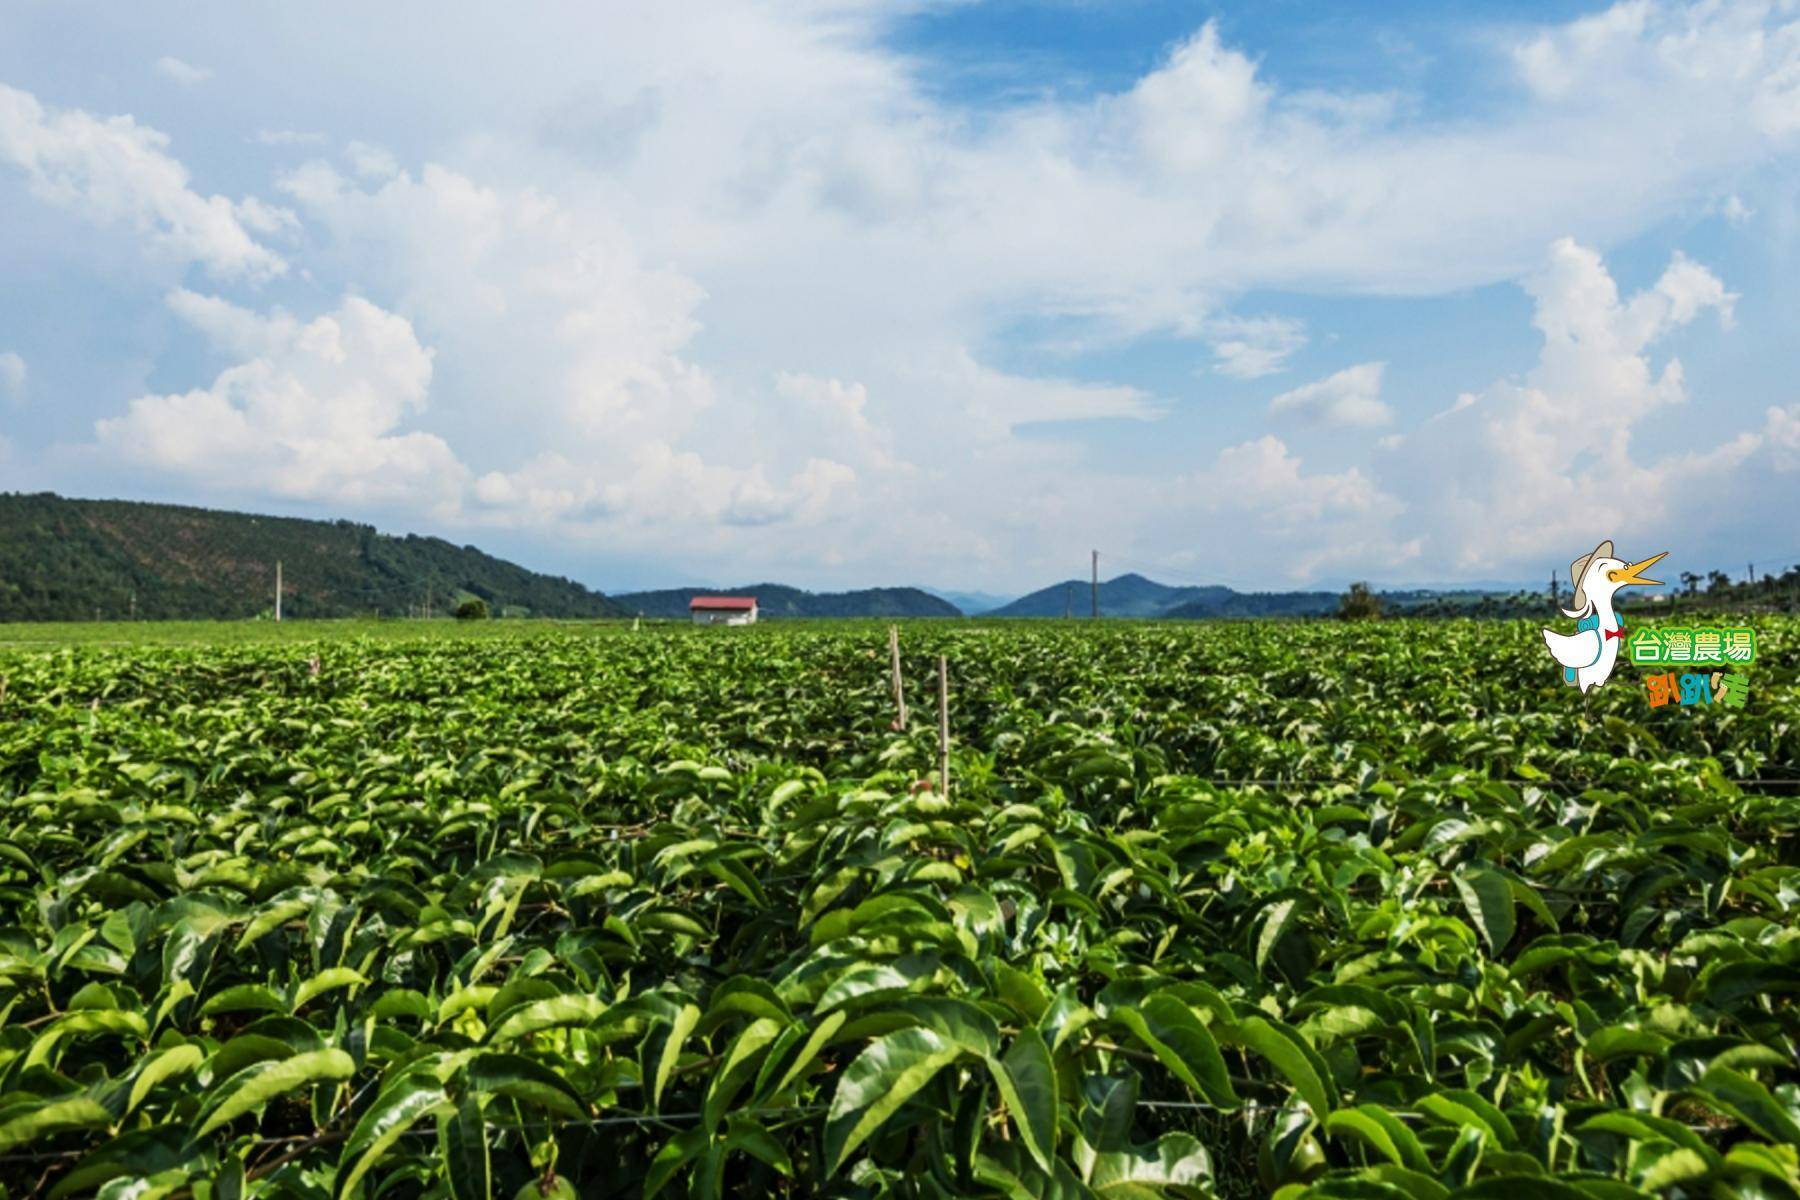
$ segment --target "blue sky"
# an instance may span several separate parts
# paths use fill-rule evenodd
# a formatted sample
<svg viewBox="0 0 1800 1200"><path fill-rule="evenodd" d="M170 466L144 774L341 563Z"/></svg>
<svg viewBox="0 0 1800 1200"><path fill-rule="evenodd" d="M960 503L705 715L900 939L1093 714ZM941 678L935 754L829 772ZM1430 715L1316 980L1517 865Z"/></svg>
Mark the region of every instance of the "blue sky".
<svg viewBox="0 0 1800 1200"><path fill-rule="evenodd" d="M22 0L0 20L0 485L354 519L471 542L607 589L776 578L818 588L905 583L1011 592L1081 572L1088 552L1251 588L1540 578L1608 537L1697 570L1800 558L1788 513L1800 498L1800 397L1794 393L1800 16L1750 3L1242 5L1131 2L546 4L501 20L479 5L122 6Z"/></svg>

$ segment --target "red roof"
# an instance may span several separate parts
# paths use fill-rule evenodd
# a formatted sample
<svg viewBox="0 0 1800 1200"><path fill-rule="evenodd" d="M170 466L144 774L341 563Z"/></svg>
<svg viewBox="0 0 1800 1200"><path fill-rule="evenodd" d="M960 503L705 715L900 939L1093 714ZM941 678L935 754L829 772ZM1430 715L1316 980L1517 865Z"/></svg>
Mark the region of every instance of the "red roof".
<svg viewBox="0 0 1800 1200"><path fill-rule="evenodd" d="M690 609L744 611L753 610L756 606L755 597L697 596L690 601Z"/></svg>

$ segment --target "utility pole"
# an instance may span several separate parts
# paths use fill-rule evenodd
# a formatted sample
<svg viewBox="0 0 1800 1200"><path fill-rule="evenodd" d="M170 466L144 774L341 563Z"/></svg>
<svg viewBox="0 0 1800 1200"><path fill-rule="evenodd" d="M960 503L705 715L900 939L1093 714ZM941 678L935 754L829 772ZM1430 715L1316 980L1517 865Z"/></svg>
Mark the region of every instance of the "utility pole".
<svg viewBox="0 0 1800 1200"><path fill-rule="evenodd" d="M1550 579L1549 591L1553 607L1559 607L1559 577L1553 569Z"/></svg>
<svg viewBox="0 0 1800 1200"><path fill-rule="evenodd" d="M276 564L276 574L274 605L274 620L279 623L282 618L282 563L278 560Z"/></svg>
<svg viewBox="0 0 1800 1200"><path fill-rule="evenodd" d="M1065 584L1065 606L1064 619L1067 620L1071 618L1072 614L1072 585Z"/></svg>
<svg viewBox="0 0 1800 1200"><path fill-rule="evenodd" d="M1091 584L1092 618L1097 619L1099 614L1098 597L1098 549L1092 551Z"/></svg>
<svg viewBox="0 0 1800 1200"><path fill-rule="evenodd" d="M129 620L135 621L135 589L129 593L128 602L128 606Z"/></svg>

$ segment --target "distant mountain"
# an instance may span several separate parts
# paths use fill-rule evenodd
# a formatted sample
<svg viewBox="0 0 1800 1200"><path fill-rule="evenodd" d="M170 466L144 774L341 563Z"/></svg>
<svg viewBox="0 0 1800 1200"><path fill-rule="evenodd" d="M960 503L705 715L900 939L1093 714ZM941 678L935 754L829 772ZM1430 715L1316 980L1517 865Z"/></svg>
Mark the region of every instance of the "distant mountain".
<svg viewBox="0 0 1800 1200"><path fill-rule="evenodd" d="M1182 603L1162 614L1172 618L1233 618L1328 615L1337 613L1341 597L1337 592L1239 593L1227 588L1207 588L1202 590L1212 594Z"/></svg>
<svg viewBox="0 0 1800 1200"><path fill-rule="evenodd" d="M1137 574L1127 574L1102 582L1097 589L1101 616L1143 618L1168 616L1175 609L1188 604L1219 603L1236 594L1224 587L1177 587L1161 584ZM1026 595L987 614L996 617L1084 617L1090 615L1092 607L1091 583L1087 580L1069 580Z"/></svg>
<svg viewBox="0 0 1800 1200"><path fill-rule="evenodd" d="M719 589L681 588L618 594L612 599L631 612L658 618L687 618L691 599L699 595L755 596L760 616L764 618L921 617L961 617L961 611L943 599L914 587L876 588L836 593L814 593L771 582Z"/></svg>
<svg viewBox="0 0 1800 1200"><path fill-rule="evenodd" d="M1014 598L1011 594L1004 595L973 591L959 591L931 588L926 588L927 592L944 600L956 607L965 615L974 616L987 614L1010 603Z"/></svg>
<svg viewBox="0 0 1800 1200"><path fill-rule="evenodd" d="M1099 604L1101 617L1186 619L1331 616L1338 611L1341 595L1336 590L1243 593L1224 586L1170 586L1130 573L1099 584ZM1428 616L1497 616L1535 613L1547 603L1541 595L1527 592L1505 593L1475 590L1443 590L1408 588L1377 592L1388 613ZM1091 611L1090 581L1070 580L1032 593L986 615L997 617L1088 617Z"/></svg>
<svg viewBox="0 0 1800 1200"><path fill-rule="evenodd" d="M624 615L608 598L566 578L539 574L476 549L429 537L386 535L367 525L286 518L141 502L67 499L51 494L0 494L0 620L44 620L200 618L246 618L273 608L276 562L283 565L283 615L297 618L403 614L425 610L444 615L461 599L479 597L497 614L580 617Z"/></svg>

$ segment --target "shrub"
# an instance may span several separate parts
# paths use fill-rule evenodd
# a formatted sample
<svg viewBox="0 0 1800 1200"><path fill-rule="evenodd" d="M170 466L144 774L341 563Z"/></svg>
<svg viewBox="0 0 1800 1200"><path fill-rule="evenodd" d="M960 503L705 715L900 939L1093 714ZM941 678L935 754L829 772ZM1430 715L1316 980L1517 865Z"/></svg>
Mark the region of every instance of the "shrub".
<svg viewBox="0 0 1800 1200"><path fill-rule="evenodd" d="M455 610L455 617L459 620L486 620L490 614L486 604L481 598L472 598L462 602Z"/></svg>
<svg viewBox="0 0 1800 1200"><path fill-rule="evenodd" d="M1380 618L1382 611L1382 602L1380 597L1371 592L1366 582L1356 582L1351 584L1349 591L1341 597L1338 616L1344 620L1372 620Z"/></svg>

